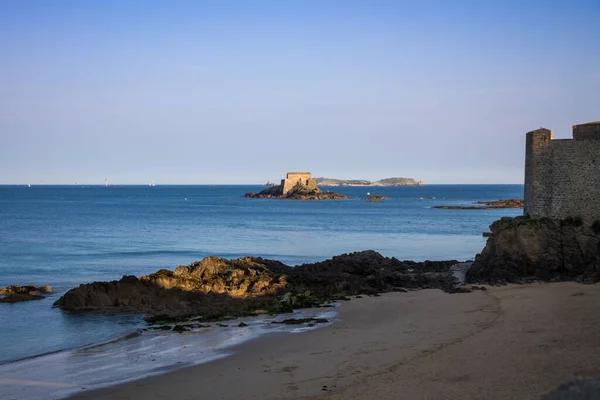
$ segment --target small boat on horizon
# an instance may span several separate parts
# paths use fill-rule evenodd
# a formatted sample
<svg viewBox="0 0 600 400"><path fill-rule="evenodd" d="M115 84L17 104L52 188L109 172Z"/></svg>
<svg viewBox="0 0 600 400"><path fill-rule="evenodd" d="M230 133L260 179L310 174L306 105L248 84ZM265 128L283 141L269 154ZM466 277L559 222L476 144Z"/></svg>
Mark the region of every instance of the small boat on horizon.
<svg viewBox="0 0 600 400"><path fill-rule="evenodd" d="M275 185L272 181L268 180L266 184L263 186L273 186Z"/></svg>

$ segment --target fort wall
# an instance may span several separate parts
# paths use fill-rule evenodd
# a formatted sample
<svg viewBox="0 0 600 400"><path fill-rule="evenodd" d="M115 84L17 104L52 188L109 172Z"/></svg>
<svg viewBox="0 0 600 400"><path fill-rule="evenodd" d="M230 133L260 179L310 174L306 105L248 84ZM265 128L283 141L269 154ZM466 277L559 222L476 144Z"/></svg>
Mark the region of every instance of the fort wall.
<svg viewBox="0 0 600 400"><path fill-rule="evenodd" d="M525 203L524 214L535 218L544 217L562 219L569 217L579 217L589 220L600 219L600 122L573 126L573 139L553 140L551 131L543 128L527 133L526 142L525 185Z"/></svg>
<svg viewBox="0 0 600 400"><path fill-rule="evenodd" d="M301 183L309 188L313 189L317 188L316 179L312 178L312 174L308 172L288 172L285 179L281 180L282 194L284 195L296 185L296 184Z"/></svg>

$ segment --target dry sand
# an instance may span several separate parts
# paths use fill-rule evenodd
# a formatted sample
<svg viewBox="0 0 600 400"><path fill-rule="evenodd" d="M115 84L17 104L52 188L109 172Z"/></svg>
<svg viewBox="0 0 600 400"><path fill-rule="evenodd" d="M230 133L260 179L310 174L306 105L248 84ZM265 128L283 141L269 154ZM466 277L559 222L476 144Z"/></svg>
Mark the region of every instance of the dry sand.
<svg viewBox="0 0 600 400"><path fill-rule="evenodd" d="M298 334L278 334L264 337L240 346L235 355L215 362L88 393L84 392L73 398L98 399L289 399L293 398L338 399L537 399L577 372L591 367L600 360L600 314L596 311L600 300L600 285L585 286L573 283L556 283L491 288L485 292L450 295L437 290L389 294L349 301L340 308L341 321L331 326Z"/></svg>

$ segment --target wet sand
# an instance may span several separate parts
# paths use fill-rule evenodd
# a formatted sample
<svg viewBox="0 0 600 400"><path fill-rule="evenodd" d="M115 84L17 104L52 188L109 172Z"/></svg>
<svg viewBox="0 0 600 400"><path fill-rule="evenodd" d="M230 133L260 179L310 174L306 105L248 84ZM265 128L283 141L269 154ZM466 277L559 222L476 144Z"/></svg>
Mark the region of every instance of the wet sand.
<svg viewBox="0 0 600 400"><path fill-rule="evenodd" d="M340 307L341 321L331 326L298 334L272 334L238 346L235 355L206 364L91 392L80 392L75 399L287 399L298 398L331 399L537 399L579 371L588 369L600 360L600 314L596 311L600 300L600 285L585 286L573 283L555 283L491 288L485 292L449 295L437 290L390 294L353 300Z"/></svg>

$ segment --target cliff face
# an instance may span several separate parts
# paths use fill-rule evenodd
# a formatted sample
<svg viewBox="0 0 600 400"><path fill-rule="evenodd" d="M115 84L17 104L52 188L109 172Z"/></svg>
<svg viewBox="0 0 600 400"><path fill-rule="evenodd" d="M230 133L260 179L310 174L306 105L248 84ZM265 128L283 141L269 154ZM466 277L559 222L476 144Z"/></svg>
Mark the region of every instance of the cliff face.
<svg viewBox="0 0 600 400"><path fill-rule="evenodd" d="M482 252L476 256L474 263L467 273L467 280L471 282L485 282L489 283L506 282L519 282L526 278L533 278L549 281L576 280L588 283L600 281L600 223L589 224L577 219L556 220L552 219L532 219L528 217L518 217L516 218L503 218L490 225L491 234Z"/></svg>

